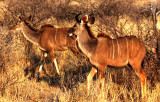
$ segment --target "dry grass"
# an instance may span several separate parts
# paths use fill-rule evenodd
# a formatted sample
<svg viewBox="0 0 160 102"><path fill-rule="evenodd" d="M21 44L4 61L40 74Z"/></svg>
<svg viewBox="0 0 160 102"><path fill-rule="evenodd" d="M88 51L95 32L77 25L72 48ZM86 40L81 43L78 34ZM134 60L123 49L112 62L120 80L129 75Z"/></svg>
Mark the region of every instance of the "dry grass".
<svg viewBox="0 0 160 102"><path fill-rule="evenodd" d="M91 86L90 94L88 96L87 91L86 79L91 67L91 66L85 57L81 58L76 57L70 50L59 52L55 51L57 60L61 75L57 76L55 67L53 67L49 57L47 57L46 63L44 66L46 73L45 74L43 70L40 75L41 81L39 82L36 81L36 73L39 67L40 55L40 51L37 46L33 45L29 42L23 37L22 33L10 31L9 28L17 22L17 15L20 14L23 16L32 15L33 17L31 22L33 26L39 28L40 25L47 23L53 24L56 27L65 27L72 26L74 23L73 19L75 15L80 12L87 13L94 13L96 18L96 22L93 26L93 30L97 33L99 31L103 31L108 33L114 38L118 36L135 35L142 40L143 40L147 48L147 53L143 63L143 68L147 75L147 95L146 102L160 102L160 71L159 60L155 58L156 38L155 40L152 18L149 11L142 14L141 8L148 8L147 3L155 0L145 0L147 1L139 0L103 0L100 2L96 0L91 0L87 1L83 0L77 0L73 1L67 0L62 0L58 1L54 0L39 0L35 1L31 0L15 0L11 2L8 0L4 0L6 2L0 1L0 5L6 5L0 8L0 17L3 17L0 20L0 102L47 102L132 102L141 102L140 87L140 83L138 78L135 73L132 69L128 67L118 68L110 67L106 68L105 85L104 93L104 97L102 99L102 94L99 90L99 84L98 75L95 76L93 82Z"/></svg>

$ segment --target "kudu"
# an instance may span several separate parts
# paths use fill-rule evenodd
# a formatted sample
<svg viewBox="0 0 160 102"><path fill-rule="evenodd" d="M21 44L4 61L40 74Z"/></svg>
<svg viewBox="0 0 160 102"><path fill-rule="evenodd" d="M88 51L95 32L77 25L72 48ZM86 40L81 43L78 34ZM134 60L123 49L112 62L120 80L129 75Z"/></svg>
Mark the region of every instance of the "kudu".
<svg viewBox="0 0 160 102"><path fill-rule="evenodd" d="M40 65L39 70L37 74L39 80L39 75L41 70L42 70L43 65L47 56L47 54L49 54L51 59L54 63L58 74L60 74L58 66L56 60L54 52L53 52L54 50L59 51L63 51L68 49L71 48L71 50L77 54L78 54L78 50L76 49L74 37L70 37L67 35L67 31L71 28L54 28L53 26L49 25L43 25L40 30L36 30L32 27L30 25L27 20L28 19L24 19L21 17L19 17L19 21L17 25L16 25L11 28L13 30L17 30L17 31L21 30L25 38L31 42L32 43L38 45L38 46L42 52Z"/></svg>
<svg viewBox="0 0 160 102"><path fill-rule="evenodd" d="M103 92L105 76L105 68L107 65L112 66L117 66L115 67L123 66L129 64L131 65L134 71L135 71L139 78L141 83L141 87L142 97L146 98L145 97L146 93L146 85L147 77L141 66L142 61L144 58L146 52L146 48L144 44L144 43L134 36L130 36L122 37L116 39L112 39L108 36L100 36L96 38L92 37L94 35L89 25L94 23L94 21L90 20L87 15L85 16L80 20L78 18L79 15L76 15L76 23L67 33L70 35L76 35L77 37L77 39L78 45L82 52L88 57L90 61L93 66L87 78L87 82L88 92L90 88L90 83L93 77L97 72L97 70L99 71L100 87L102 92Z"/></svg>

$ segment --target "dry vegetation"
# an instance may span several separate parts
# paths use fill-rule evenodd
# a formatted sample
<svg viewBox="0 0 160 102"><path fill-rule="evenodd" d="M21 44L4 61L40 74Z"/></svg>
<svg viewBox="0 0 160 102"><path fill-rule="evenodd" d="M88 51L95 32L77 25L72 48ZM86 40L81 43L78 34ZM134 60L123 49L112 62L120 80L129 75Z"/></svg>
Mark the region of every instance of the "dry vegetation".
<svg viewBox="0 0 160 102"><path fill-rule="evenodd" d="M38 29L42 24L51 24L57 27L71 27L75 22L74 17L77 13L81 12L85 14L93 14L96 18L96 23L92 26L96 34L99 31L106 32L114 38L127 35L134 35L143 40L147 48L147 53L143 63L143 68L147 75L147 97L146 102L160 102L160 53L159 37L153 23L152 13L150 9L149 2L154 2L154 0L86 0L37 0L0 0L0 102L13 102L11 101L20 102L24 101L35 102L78 102L76 101L85 102L120 102L141 101L140 97L140 84L138 78L133 70L128 66L121 68L110 67L106 68L105 94L103 100L101 97L98 85L97 74L95 77L91 89L91 94L87 96L87 91L86 78L91 67L86 58L79 58L73 55L73 53L69 50L61 52L55 51L61 75L59 76L56 75L55 66L53 68L49 56L44 67L45 71L41 71L41 82L36 82L36 73L38 69L40 60L40 51L37 47L26 40L20 32L15 32L8 29L17 23L17 16L21 15L24 17L31 15L32 16L31 25ZM160 2L158 0L158 9L160 9Z"/></svg>

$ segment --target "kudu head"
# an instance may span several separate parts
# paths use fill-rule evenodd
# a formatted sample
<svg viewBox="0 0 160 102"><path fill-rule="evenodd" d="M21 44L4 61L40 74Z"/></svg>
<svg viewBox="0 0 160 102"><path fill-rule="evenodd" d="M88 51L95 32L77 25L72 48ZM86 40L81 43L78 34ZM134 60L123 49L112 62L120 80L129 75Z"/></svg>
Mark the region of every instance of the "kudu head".
<svg viewBox="0 0 160 102"><path fill-rule="evenodd" d="M70 29L69 29L67 33L68 33L69 36L76 36L80 33L77 32L81 31L87 27L88 27L92 24L94 24L95 20L96 19L92 16L90 17L87 15L86 14L83 18L79 20L78 16L82 13L79 14L75 16L76 22L74 26Z"/></svg>
<svg viewBox="0 0 160 102"><path fill-rule="evenodd" d="M30 15L29 17L25 19L20 16L18 16L18 20L17 24L11 27L10 29L13 30L20 31L21 29L22 23L27 22L25 21L30 21L31 17Z"/></svg>

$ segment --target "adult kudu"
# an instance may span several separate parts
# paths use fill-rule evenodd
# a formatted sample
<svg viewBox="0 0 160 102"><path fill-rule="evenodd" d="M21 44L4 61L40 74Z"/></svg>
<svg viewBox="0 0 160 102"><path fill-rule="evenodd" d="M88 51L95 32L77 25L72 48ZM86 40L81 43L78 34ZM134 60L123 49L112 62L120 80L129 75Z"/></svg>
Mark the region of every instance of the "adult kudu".
<svg viewBox="0 0 160 102"><path fill-rule="evenodd" d="M100 87L102 92L103 92L105 76L105 68L107 65L112 66L123 66L129 64L131 65L134 71L135 71L139 78L141 83L141 89L142 97L145 98L146 92L146 85L147 77L141 66L142 61L144 58L146 52L146 48L144 44L144 43L134 36L130 36L122 37L116 39L112 39L108 36L100 36L96 38L93 37L94 34L93 33L90 27L90 24L93 24L96 18L92 17L94 19L88 19L88 15L84 16L80 21L78 18L79 15L76 15L76 23L68 32L69 35L76 35L77 37L77 39L78 45L81 51L88 57L90 61L93 66L87 78L87 82L88 90L90 89L90 82L95 74L97 73L97 69L99 71Z"/></svg>
<svg viewBox="0 0 160 102"><path fill-rule="evenodd" d="M40 30L36 30L32 27L30 25L28 22L28 18L26 19L21 18L23 17L19 17L19 21L17 25L14 26L10 29L14 30L18 30L17 31L21 30L25 38L31 42L32 43L38 45L38 46L42 52L41 61L41 62L38 73L37 74L39 80L39 75L41 70L42 70L43 65L47 56L47 54L49 54L51 59L54 63L58 74L60 73L57 64L54 52L52 51L56 50L59 51L63 51L69 49L70 47L72 51L76 53L78 53L78 50L76 49L74 37L70 37L67 35L67 31L71 28L54 28L53 26L49 25L43 25Z"/></svg>

